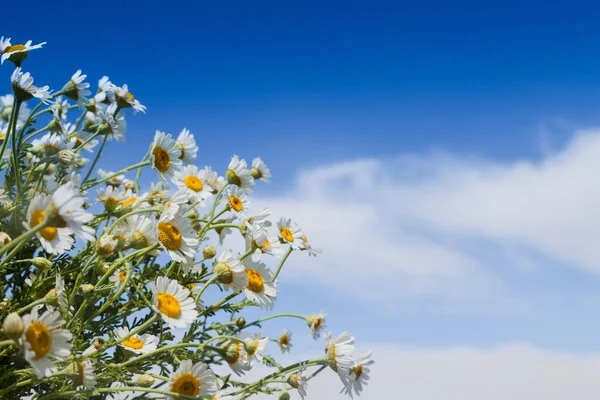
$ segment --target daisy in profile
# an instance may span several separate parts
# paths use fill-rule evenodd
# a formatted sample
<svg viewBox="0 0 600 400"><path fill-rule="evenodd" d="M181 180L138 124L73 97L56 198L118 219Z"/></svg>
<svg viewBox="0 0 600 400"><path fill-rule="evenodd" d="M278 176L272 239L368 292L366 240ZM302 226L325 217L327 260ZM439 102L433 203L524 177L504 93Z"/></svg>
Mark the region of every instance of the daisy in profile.
<svg viewBox="0 0 600 400"><path fill-rule="evenodd" d="M322 253L321 249L314 248L309 242L307 237L304 233L302 237L303 241L301 249L302 250L307 251L309 255L309 257L311 256L316 257L317 254Z"/></svg>
<svg viewBox="0 0 600 400"><path fill-rule="evenodd" d="M113 177L106 181L106 185L117 187L121 186L125 178L125 174L120 174ZM104 179L115 174L113 171L104 171L103 169L99 169L98 171L98 175L103 179Z"/></svg>
<svg viewBox="0 0 600 400"><path fill-rule="evenodd" d="M155 222L151 219L143 215L135 215L127 218L124 224L125 225L124 230L128 232L127 241L127 246L136 249L141 249L149 247L153 245L157 242L157 227Z"/></svg>
<svg viewBox="0 0 600 400"><path fill-rule="evenodd" d="M145 202L149 205L153 207L162 205L168 201L170 196L169 190L162 181L157 183L156 184L152 181L150 191L141 196L141 200Z"/></svg>
<svg viewBox="0 0 600 400"><path fill-rule="evenodd" d="M18 100L25 101L36 98L46 104L50 104L51 97L49 89L49 86L38 87L33 85L34 80L29 73L23 73L20 67L18 67L12 72L11 80L13 91Z"/></svg>
<svg viewBox="0 0 600 400"><path fill-rule="evenodd" d="M81 70L77 70L72 76L70 80L63 86L62 91L67 97L81 104L87 103L87 97L91 95L91 91L89 90L90 84L84 80L88 77L83 74Z"/></svg>
<svg viewBox="0 0 600 400"><path fill-rule="evenodd" d="M63 150L68 150L72 149L74 145L74 141L66 139L66 136L61 133L48 133L40 138L32 141L30 151L37 154L42 154L49 157L57 154Z"/></svg>
<svg viewBox="0 0 600 400"><path fill-rule="evenodd" d="M225 238L229 236L233 231L230 227L218 227L220 228L215 228L215 232L218 234L219 238L219 245L223 245ZM217 224L224 223L232 223L236 220L236 216L232 216L222 219L216 221Z"/></svg>
<svg viewBox="0 0 600 400"><path fill-rule="evenodd" d="M326 314L323 312L319 312L321 313L311 315L306 318L306 322L311 329L314 340L315 339L319 338L321 332L326 326Z"/></svg>
<svg viewBox="0 0 600 400"><path fill-rule="evenodd" d="M252 368L248 355L245 349L245 344L239 341L231 341L227 348L225 353L223 357L228 364L232 371L238 375L238 376L243 375Z"/></svg>
<svg viewBox="0 0 600 400"><path fill-rule="evenodd" d="M190 295L190 291L179 284L176 280L172 280L165 277L158 277L152 285L151 289L153 294L154 310L159 313L165 322L172 328L185 328L195 321L198 314L194 300Z"/></svg>
<svg viewBox="0 0 600 400"><path fill-rule="evenodd" d="M370 378L369 374L370 370L369 366L375 362L371 358L372 352L368 352L355 360L353 366L349 371L347 383L342 391L352 397L352 392L353 392L360 396L364 385L366 385Z"/></svg>
<svg viewBox="0 0 600 400"><path fill-rule="evenodd" d="M230 251L226 251L220 255L213 269L213 272L219 283L223 284L225 290L230 289L235 292L239 292L245 289L248 284L247 275L243 264L238 257L234 256Z"/></svg>
<svg viewBox="0 0 600 400"><path fill-rule="evenodd" d="M231 184L235 185L247 191L251 191L255 184L254 179L250 173L250 171L247 167L247 164L245 160L241 159L236 155L234 155L231 160L227 169L226 174L227 181Z"/></svg>
<svg viewBox="0 0 600 400"><path fill-rule="evenodd" d="M65 311L68 311L68 304L67 297L65 289L65 285L64 281L60 275L61 274L57 273L55 279L55 289L56 291L58 304L61 309Z"/></svg>
<svg viewBox="0 0 600 400"><path fill-rule="evenodd" d="M245 220L245 224L250 227L255 223L258 227L265 228L269 227L273 224L267 219L271 214L271 211L266 207L258 213L253 215Z"/></svg>
<svg viewBox="0 0 600 400"><path fill-rule="evenodd" d="M32 45L31 39L24 44L11 44L11 38L0 37L0 47L1 59L0 64L3 64L7 59L14 63L18 68L27 56L30 51L33 50L42 48L47 42L43 42L36 45Z"/></svg>
<svg viewBox="0 0 600 400"><path fill-rule="evenodd" d="M285 353L290 351L292 346L291 341L292 333L287 330L284 329L277 340L276 341L279 346L282 353Z"/></svg>
<svg viewBox="0 0 600 400"><path fill-rule="evenodd" d="M126 350L136 354L145 354L156 350L157 346L156 342L158 337L150 334L139 335L135 334L130 336L130 330L126 327L117 327L112 331L120 346Z"/></svg>
<svg viewBox="0 0 600 400"><path fill-rule="evenodd" d="M120 108L133 108L135 112L144 112L145 114L146 107L139 102L128 89L128 85L126 84L120 87L113 85L109 93L113 96L116 103Z"/></svg>
<svg viewBox="0 0 600 400"><path fill-rule="evenodd" d="M353 354L355 349L354 345L355 341L354 337L350 333L346 331L334 339L329 332L326 336L326 348L325 346L326 357L328 364L340 377L345 384L348 380L348 374L354 364Z"/></svg>
<svg viewBox="0 0 600 400"><path fill-rule="evenodd" d="M180 158L184 163L188 164L192 162L196 159L198 150L194 137L186 127L180 133L177 138L176 143L179 148L181 152Z"/></svg>
<svg viewBox="0 0 600 400"><path fill-rule="evenodd" d="M107 212L114 212L121 204L123 202L128 199L128 195L126 191L114 186L108 186L99 188L97 191L97 195L98 201L103 203L104 207Z"/></svg>
<svg viewBox="0 0 600 400"><path fill-rule="evenodd" d="M93 152L93 149L97 146L99 142L96 138L88 141L89 137L82 131L76 131L69 134L69 139L74 140L74 148L77 149L83 145L82 151L83 149L89 152Z"/></svg>
<svg viewBox="0 0 600 400"><path fill-rule="evenodd" d="M173 181L180 190L186 191L190 199L195 202L199 202L211 196L212 190L206 182L205 174L205 170L199 170L197 166L190 164L175 172L173 177Z"/></svg>
<svg viewBox="0 0 600 400"><path fill-rule="evenodd" d="M282 242L290 244L294 249L298 249L303 248L304 241L303 238L303 233L297 225L293 224L291 219L282 217L277 224L278 229L280 238Z"/></svg>
<svg viewBox="0 0 600 400"><path fill-rule="evenodd" d="M249 232L246 236L247 248L252 248L254 251L251 257L254 262L259 262L263 253L273 256L280 257L281 245L277 236L272 235L265 229L257 223L253 223L249 228Z"/></svg>
<svg viewBox="0 0 600 400"><path fill-rule="evenodd" d="M236 336L240 339L244 341L245 346L250 362L254 359L258 361L258 362L262 362L264 355L265 355L266 347L269 341L269 337L264 337L258 333L253 335L245 332L241 332Z"/></svg>
<svg viewBox="0 0 600 400"><path fill-rule="evenodd" d="M248 283L244 291L244 293L249 300L257 303L261 306L267 308L271 308L277 295L277 287L276 283L272 281L273 276L271 271L267 268L265 264L256 262L246 259L244 261L246 269L245 269L247 277Z"/></svg>
<svg viewBox="0 0 600 400"><path fill-rule="evenodd" d="M91 360L86 359L84 360L80 360L75 362L76 372L74 375L77 386L89 389L95 388L97 383L96 376L94 369L94 366Z"/></svg>
<svg viewBox="0 0 600 400"><path fill-rule="evenodd" d="M62 121L67 119L67 116L69 105L68 101L61 96L57 96L50 106L50 108L52 111L53 115L56 120Z"/></svg>
<svg viewBox="0 0 600 400"><path fill-rule="evenodd" d="M50 203L47 209L47 216L49 220L49 226L58 228L67 227L78 237L85 241L91 241L95 240L94 234L95 230L86 225L92 220L93 215L85 211L83 207L85 201L76 187L74 182L70 181L57 189L52 195Z"/></svg>
<svg viewBox="0 0 600 400"><path fill-rule="evenodd" d="M225 191L225 197L227 201L227 205L231 211L238 215L245 215L248 209L249 203L248 198L245 192L236 186L230 186Z"/></svg>
<svg viewBox="0 0 600 400"><path fill-rule="evenodd" d="M164 180L169 180L173 179L174 173L182 168L181 151L177 145L176 141L171 136L171 135L157 130L154 139L151 149L150 161L152 166Z"/></svg>
<svg viewBox="0 0 600 400"><path fill-rule="evenodd" d="M308 378L305 374L306 366L302 365L297 372L293 373L289 376L287 381L290 386L298 391L298 392L303 400L306 397L307 393Z"/></svg>
<svg viewBox="0 0 600 400"><path fill-rule="evenodd" d="M22 338L24 349L25 358L32 367L36 375L40 378L51 376L56 370L52 360L61 361L65 360L69 356L72 346L71 342L72 338L71 333L65 329L60 329L66 322L62 317L59 312L48 306L44 313L40 313L40 308L43 307L39 305L34 307L30 313L23 316L24 330Z"/></svg>
<svg viewBox="0 0 600 400"><path fill-rule="evenodd" d="M216 172L212 170L210 166L205 166L204 170L205 172L205 178L207 183L212 189L213 193L215 193L222 189L225 186L226 182L224 178L219 176Z"/></svg>
<svg viewBox="0 0 600 400"><path fill-rule="evenodd" d="M199 247L199 243L196 232L192 228L190 221L178 213L173 216L168 212L163 212L158 222L158 241L161 246L174 261L185 263L187 259L194 258L195 253Z"/></svg>
<svg viewBox="0 0 600 400"><path fill-rule="evenodd" d="M96 123L100 129L99 133L104 136L108 136L108 140L113 140L120 141L124 136L126 128L126 122L124 114L121 111L117 112L117 106L115 102L105 109L100 109L96 114Z"/></svg>
<svg viewBox="0 0 600 400"><path fill-rule="evenodd" d="M253 160L251 168L250 173L255 180L260 180L266 183L269 183L271 176L270 170L260 157L258 157Z"/></svg>
<svg viewBox="0 0 600 400"><path fill-rule="evenodd" d="M186 396L198 398L204 398L216 394L217 390L217 382L213 373L206 364L200 362L193 364L191 360L183 360L175 371L169 375L169 380L160 389L176 393ZM168 399L176 400L172 396Z"/></svg>
<svg viewBox="0 0 600 400"><path fill-rule="evenodd" d="M67 227L62 227L48 226L35 233L45 251L51 254L61 254L68 250L73 246L74 240L71 236L73 232ZM31 229L45 221L47 214L47 209L52 199L47 195L43 193L36 193L30 202L26 216L26 220L23 224L27 229Z"/></svg>
<svg viewBox="0 0 600 400"><path fill-rule="evenodd" d="M14 104L14 94L8 94L0 97L0 120L8 123L12 115L12 108ZM31 112L26 103L22 103L20 106L17 121L22 123L26 121L29 116Z"/></svg>

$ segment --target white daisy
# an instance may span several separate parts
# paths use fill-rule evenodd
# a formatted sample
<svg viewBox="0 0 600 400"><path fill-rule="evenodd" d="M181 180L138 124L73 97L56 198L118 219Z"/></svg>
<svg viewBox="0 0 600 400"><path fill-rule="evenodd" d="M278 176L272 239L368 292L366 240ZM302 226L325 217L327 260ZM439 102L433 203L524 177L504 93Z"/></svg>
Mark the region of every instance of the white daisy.
<svg viewBox="0 0 600 400"><path fill-rule="evenodd" d="M225 191L225 197L227 205L231 211L238 215L246 215L249 204L249 200L245 192L236 186L229 186Z"/></svg>
<svg viewBox="0 0 600 400"><path fill-rule="evenodd" d="M171 135L157 130L155 134L154 140L152 145L150 158L152 167L156 170L163 179L171 180L175 172L176 171L181 169L183 164L180 158L181 152L175 141L171 136Z"/></svg>
<svg viewBox="0 0 600 400"><path fill-rule="evenodd" d="M59 273L57 273L55 279L55 288L57 296L58 304L61 309L65 311L68 311L68 302L66 293L64 280L62 278Z"/></svg>
<svg viewBox="0 0 600 400"><path fill-rule="evenodd" d="M63 150L71 150L74 145L74 141L68 140L66 136L61 133L48 133L40 138L32 141L30 151L34 153L42 154L49 157L57 154Z"/></svg>
<svg viewBox="0 0 600 400"><path fill-rule="evenodd" d="M91 360L87 359L81 360L75 362L77 370L76 381L76 385L86 388L91 389L95 388L97 383L96 376L94 370L94 366Z"/></svg>
<svg viewBox="0 0 600 400"><path fill-rule="evenodd" d="M205 172L204 170L199 170L197 166L190 164L175 172L173 176L173 181L180 190L185 190L192 201L196 202L201 201L207 198L211 195L212 191L211 187L206 183Z"/></svg>
<svg viewBox="0 0 600 400"><path fill-rule="evenodd" d="M0 119L8 123L12 114L12 108L14 104L14 94L8 94L0 97ZM22 103L19 109L18 122L25 122L28 118L31 112L26 103Z"/></svg>
<svg viewBox="0 0 600 400"><path fill-rule="evenodd" d="M252 176L255 180L260 180L266 183L269 183L271 176L270 170L260 157L258 157L253 160L252 165L250 172Z"/></svg>
<svg viewBox="0 0 600 400"><path fill-rule="evenodd" d="M196 159L197 155L198 147L195 140L193 135L188 129L184 128L180 133L176 141L177 145L181 151L181 155L180 157L184 163L190 163Z"/></svg>
<svg viewBox="0 0 600 400"><path fill-rule="evenodd" d="M303 240L303 234L300 228L296 224L292 223L292 219L282 217L277 224L279 236L283 242L291 245L294 249L298 249L303 248L304 241Z"/></svg>
<svg viewBox="0 0 600 400"><path fill-rule="evenodd" d="M191 360L183 360L175 371L169 375L170 380L160 387L162 390L172 392L191 397L203 398L211 396L217 392L217 382L215 376L205 363L200 362L193 364ZM175 400L172 396L168 398Z"/></svg>
<svg viewBox="0 0 600 400"><path fill-rule="evenodd" d="M120 206L122 202L129 198L128 194L126 191L114 186L105 186L107 187L102 187L97 190L97 195L98 201L103 203L104 207L107 212L113 212Z"/></svg>
<svg viewBox="0 0 600 400"><path fill-rule="evenodd" d="M248 278L243 264L238 257L234 256L230 251L226 251L220 255L213 269L213 273L218 277L218 281L223 284L225 290L231 289L232 291L237 292L244 290L248 284Z"/></svg>
<svg viewBox="0 0 600 400"><path fill-rule="evenodd" d="M91 95L91 91L89 90L90 84L84 81L88 75L83 75L81 70L77 70L72 76L70 80L66 83L62 89L65 95L71 99L80 103L80 104L84 104L88 100L86 98Z"/></svg>
<svg viewBox="0 0 600 400"><path fill-rule="evenodd" d="M208 166L205 166L204 170L205 172L205 176L207 184L211 187L214 193L215 193L222 189L226 183L224 178L220 176Z"/></svg>
<svg viewBox="0 0 600 400"><path fill-rule="evenodd" d="M154 310L160 314L165 322L172 328L185 328L195 321L198 314L194 300L190 295L190 291L179 284L176 280L172 280L165 277L158 277L152 285L151 289L153 294Z"/></svg>
<svg viewBox="0 0 600 400"><path fill-rule="evenodd" d="M280 257L281 245L277 236L272 235L265 229L255 222L249 227L249 231L246 236L247 248L252 248L254 251L251 256L253 261L256 262L260 261L261 255L266 254L277 257Z"/></svg>
<svg viewBox="0 0 600 400"><path fill-rule="evenodd" d="M142 196L142 199L152 207L161 205L165 203L169 200L170 195L168 187L166 187L164 183L160 182L156 183L152 182L150 191Z"/></svg>
<svg viewBox="0 0 600 400"><path fill-rule="evenodd" d="M74 148L78 148L85 143L89 139L86 134L82 131L77 131L69 134L69 138L75 140ZM84 145L82 149L92 153L95 146L96 147L100 142L96 139L92 139Z"/></svg>
<svg viewBox="0 0 600 400"><path fill-rule="evenodd" d="M229 183L237 186L247 191L251 191L255 184L254 179L251 175L245 160L241 159L236 155L234 155L231 160L229 164L228 168L226 172L226 177Z"/></svg>
<svg viewBox="0 0 600 400"><path fill-rule="evenodd" d="M248 281L246 288L244 289L244 293L249 300L257 303L261 306L267 308L271 308L277 295L277 287L276 283L272 281L273 275L271 271L267 268L265 264L254 262L249 259L245 259L244 262L246 269L245 269Z"/></svg>
<svg viewBox="0 0 600 400"><path fill-rule="evenodd" d="M111 275L113 276L109 277L109 281L111 282L118 288L124 283L127 277L127 271L124 269L118 269Z"/></svg>
<svg viewBox="0 0 600 400"><path fill-rule="evenodd" d="M326 336L326 345L325 349L328 365L339 375L343 382L347 382L350 369L354 366L354 361L353 354L355 349L354 345L355 341L354 337L350 333L346 331L335 339L334 340L330 332Z"/></svg>
<svg viewBox="0 0 600 400"><path fill-rule="evenodd" d="M44 103L49 104L51 97L49 89L49 86L38 87L33 85L34 80L29 73L23 73L20 67L17 67L13 72L11 76L11 80L13 91L18 99L25 101L29 100L35 97Z"/></svg>
<svg viewBox="0 0 600 400"><path fill-rule="evenodd" d="M306 366L302 365L298 370L298 371L290 375L288 379L288 384L292 387L297 390L303 400L305 396L306 398L307 392L308 379L305 373Z"/></svg>
<svg viewBox="0 0 600 400"><path fill-rule="evenodd" d="M54 117L59 121L67 119L67 116L69 105L68 101L61 96L57 96L50 106Z"/></svg>
<svg viewBox="0 0 600 400"><path fill-rule="evenodd" d="M372 352L368 352L355 360L353 366L349 371L347 384L342 391L352 397L352 392L353 392L360 396L364 385L366 385L370 377L369 375L370 371L369 366L375 362L371 358Z"/></svg>
<svg viewBox="0 0 600 400"><path fill-rule="evenodd" d="M311 256L316 257L317 254L322 253L321 249L314 248L309 242L307 237L304 233L302 237L303 242L302 245L301 250L308 251L309 255L309 257Z"/></svg>
<svg viewBox="0 0 600 400"><path fill-rule="evenodd" d="M57 189L53 194L49 205L47 209L50 226L59 228L66 227L70 228L76 236L85 241L94 241L94 229L86 225L94 218L92 214L86 212L83 207L85 201L76 187L74 182L70 181Z"/></svg>
<svg viewBox="0 0 600 400"><path fill-rule="evenodd" d="M306 321L309 327L311 328L313 337L315 339L319 338L321 332L326 326L326 314L321 311L320 313L311 315L306 318Z"/></svg>
<svg viewBox="0 0 600 400"><path fill-rule="evenodd" d="M67 227L62 227L48 226L35 233L45 251L51 254L61 254L68 250L72 247L74 240L71 235L73 231ZM51 200L50 196L43 193L36 193L30 202L26 216L26 220L23 224L27 229L31 229L43 222L47 215L47 210Z"/></svg>
<svg viewBox="0 0 600 400"><path fill-rule="evenodd" d="M271 211L267 208L262 209L258 214L253 215L245 220L246 226L250 225L255 224L259 227L264 228L270 227L272 224L267 218L271 215Z"/></svg>
<svg viewBox="0 0 600 400"><path fill-rule="evenodd" d="M240 339L244 341L246 347L246 351L250 360L256 359L258 362L262 362L269 339L268 337L264 337L258 333L253 335L245 332L241 332L236 336Z"/></svg>
<svg viewBox="0 0 600 400"><path fill-rule="evenodd" d="M292 333L285 329L284 329L280 335L276 342L277 342L283 354L284 353L289 352L291 349L292 345L291 343Z"/></svg>
<svg viewBox="0 0 600 400"><path fill-rule="evenodd" d="M144 112L145 114L146 107L139 102L128 89L128 85L125 84L121 87L115 86L113 85L111 93L117 105L121 108L133 108L137 112Z"/></svg>
<svg viewBox="0 0 600 400"><path fill-rule="evenodd" d="M135 334L124 340L125 337L129 336L130 332L127 327L118 327L113 330L113 332L120 346L129 351L136 354L145 354L156 350L157 346L157 337L150 334L139 335Z"/></svg>
<svg viewBox="0 0 600 400"><path fill-rule="evenodd" d="M98 110L96 114L97 118L97 123L100 129L99 133L102 135L107 136L109 140L113 140L120 141L124 136L126 128L126 122L124 114L119 111L117 113L117 106L115 102L105 109Z"/></svg>
<svg viewBox="0 0 600 400"><path fill-rule="evenodd" d="M173 216L169 213L163 212L158 222L158 241L162 247L174 261L185 262L187 258L193 258L195 253L199 247L199 243L196 232L192 228L189 220L178 214Z"/></svg>
<svg viewBox="0 0 600 400"><path fill-rule="evenodd" d="M252 368L248 355L245 349L245 345L239 341L231 341L225 352L224 357L225 360L228 364L232 371L238 375L243 375Z"/></svg>
<svg viewBox="0 0 600 400"><path fill-rule="evenodd" d="M66 322L62 317L59 312L50 307L41 315L39 311L42 306L38 305L33 308L31 312L23 317L25 329L22 338L25 357L32 367L34 371L39 378L47 377L53 374L56 370L56 368L51 360L63 361L69 356L72 345L71 343L72 337L71 333L65 329L60 329Z"/></svg>
<svg viewBox="0 0 600 400"><path fill-rule="evenodd" d="M111 186L118 187L122 184L125 178L125 174L120 174L113 177L105 182L106 184ZM107 178L107 177L112 175L115 173L112 171L104 171L103 169L99 169L98 171L98 175L103 179Z"/></svg>
<svg viewBox="0 0 600 400"><path fill-rule="evenodd" d="M151 246L157 242L157 227L155 222L151 219L142 215L135 215L127 218L125 222L128 233L127 241L127 245L135 249L143 249Z"/></svg>
<svg viewBox="0 0 600 400"><path fill-rule="evenodd" d="M42 48L42 46L46 44L46 42L43 42L36 45L32 45L31 39L24 44L19 44L11 45L11 38L0 37L0 53L2 54L0 64L3 64L7 59L11 61L18 67L27 56L29 51Z"/></svg>

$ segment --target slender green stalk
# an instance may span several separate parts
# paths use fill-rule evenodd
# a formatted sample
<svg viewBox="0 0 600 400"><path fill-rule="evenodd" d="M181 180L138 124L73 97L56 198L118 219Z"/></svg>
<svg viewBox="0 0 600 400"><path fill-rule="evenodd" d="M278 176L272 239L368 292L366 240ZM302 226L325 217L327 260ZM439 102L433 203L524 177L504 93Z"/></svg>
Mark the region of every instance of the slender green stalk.
<svg viewBox="0 0 600 400"><path fill-rule="evenodd" d="M15 135L12 128L16 129L16 123L18 116L18 110L20 107L21 101L15 98L11 112L10 123L1 148L0 153L0 161L2 160L7 146L9 141ZM11 135L12 132L12 137Z"/></svg>
<svg viewBox="0 0 600 400"><path fill-rule="evenodd" d="M71 398L76 395L81 394L89 394L91 395L105 393L128 392L141 392L159 394L173 398L191 400L201 400L206 398L204 397L194 397L188 396L178 393L156 389L140 387L112 387L110 388L84 389L67 391L66 392L50 394L42 397L38 397L38 400L47 400L61 398Z"/></svg>
<svg viewBox="0 0 600 400"><path fill-rule="evenodd" d="M15 345L15 342L12 340L3 340L5 341L0 341L0 347L11 346L11 345Z"/></svg>
<svg viewBox="0 0 600 400"><path fill-rule="evenodd" d="M9 243L1 247L0 248L0 256L8 251L20 246L24 242L30 238L42 229L47 226L47 222L45 221L32 228L22 234ZM0 269L7 262L10 257L9 254L0 264Z"/></svg>
<svg viewBox="0 0 600 400"><path fill-rule="evenodd" d="M82 190L87 190L97 185L105 182L119 175L132 170L150 165L150 161L142 161L142 162L132 165L121 170L96 181L82 185ZM85 182L89 176L89 172L88 175L84 181Z"/></svg>
<svg viewBox="0 0 600 400"><path fill-rule="evenodd" d="M292 246L291 245L288 249L288 250L280 262L278 267L272 279L272 281L276 281L277 278L284 264L292 252L293 250Z"/></svg>
<svg viewBox="0 0 600 400"><path fill-rule="evenodd" d="M19 314L21 314L31 309L37 305L46 303L45 299L41 298L43 299L39 299L21 308L16 311Z"/></svg>
<svg viewBox="0 0 600 400"><path fill-rule="evenodd" d="M127 218L134 215L143 213L154 212L159 212L160 210L156 208L144 208L146 209L135 210L128 213L116 219L114 223L108 228L107 233L107 234L111 234L112 232L118 224Z"/></svg>
<svg viewBox="0 0 600 400"><path fill-rule="evenodd" d="M102 143L85 177L82 181L84 185L86 183L94 169L97 162L107 141L108 137L109 136L105 135L102 141Z"/></svg>
<svg viewBox="0 0 600 400"><path fill-rule="evenodd" d="M263 322L274 319L279 318L286 318L284 317L296 318L304 320L306 320L306 317L302 315L298 314L288 313L280 313L282 314L277 314L262 318L257 320L250 323L245 324L243 328L247 328L251 326L258 325Z"/></svg>

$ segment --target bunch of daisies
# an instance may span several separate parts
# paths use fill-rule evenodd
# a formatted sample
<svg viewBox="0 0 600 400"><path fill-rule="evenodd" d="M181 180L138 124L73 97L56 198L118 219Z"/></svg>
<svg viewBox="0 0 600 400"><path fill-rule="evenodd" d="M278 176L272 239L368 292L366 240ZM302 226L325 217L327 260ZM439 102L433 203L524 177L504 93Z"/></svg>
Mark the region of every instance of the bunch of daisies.
<svg viewBox="0 0 600 400"><path fill-rule="evenodd" d="M319 339L326 326L324 314L271 314L278 295L278 276L293 252L315 256L321 251L312 246L303 230L288 217L272 222L269 208L253 208L250 196L258 183L268 183L272 173L260 157L249 163L234 155L223 172L198 164L198 145L188 128L175 135L158 130L140 161L115 172L96 168L107 143L125 138L127 114L145 113L146 108L126 85L119 86L102 76L93 92L85 74L77 70L58 91L35 84L32 75L21 68L31 52L46 44L16 44L4 36L0 40L1 68L15 67L10 74L12 93L0 97L0 169L5 175L0 191L0 315L2 326L0 333L0 398L101 398L123 392L125 396L156 396L175 399L244 399L260 393L274 394L288 400L292 391L306 397L309 380L330 368L340 378L340 389L349 395L360 394L369 377L370 353L357 355L351 334L326 335L324 349L318 357L283 366L268 353L269 347L278 347L283 354L292 350L291 331L267 335L274 320L281 318L302 320L314 338ZM244 379L247 372L256 368L265 375L259 380Z"/></svg>

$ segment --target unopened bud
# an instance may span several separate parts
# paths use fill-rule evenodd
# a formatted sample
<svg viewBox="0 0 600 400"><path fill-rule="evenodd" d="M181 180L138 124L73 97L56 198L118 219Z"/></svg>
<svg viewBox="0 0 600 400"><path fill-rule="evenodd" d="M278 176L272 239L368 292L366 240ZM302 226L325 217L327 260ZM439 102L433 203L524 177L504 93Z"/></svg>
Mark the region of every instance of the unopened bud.
<svg viewBox="0 0 600 400"><path fill-rule="evenodd" d="M96 338L93 343L93 347L98 350L99 349L105 344L105 340L101 338Z"/></svg>
<svg viewBox="0 0 600 400"><path fill-rule="evenodd" d="M0 245L5 245L11 242L12 240L10 236L6 233L4 232L0 232Z"/></svg>
<svg viewBox="0 0 600 400"><path fill-rule="evenodd" d="M58 154L58 158L59 162L63 165L68 166L75 164L77 160L77 153L71 150L60 150Z"/></svg>
<svg viewBox="0 0 600 400"><path fill-rule="evenodd" d="M211 245L209 245L205 247L204 248L202 251L203 256L206 260L214 258L216 254L216 250L215 246Z"/></svg>
<svg viewBox="0 0 600 400"><path fill-rule="evenodd" d="M56 288L52 288L44 297L46 303L53 306L59 306L58 301L58 296Z"/></svg>
<svg viewBox="0 0 600 400"><path fill-rule="evenodd" d="M279 399L280 400L289 400L290 398L290 396L288 392L286 391L284 391L280 394Z"/></svg>
<svg viewBox="0 0 600 400"><path fill-rule="evenodd" d="M135 249L142 249L148 247L149 243L145 235L139 231L135 231L131 236L129 240L129 246L130 246Z"/></svg>
<svg viewBox="0 0 600 400"><path fill-rule="evenodd" d="M217 263L213 269L213 271L214 275L219 282L225 284L229 284L233 282L233 273L228 265L224 263Z"/></svg>
<svg viewBox="0 0 600 400"><path fill-rule="evenodd" d="M96 267L96 271L97 275L102 276L108 272L110 270L111 266L109 263L102 263Z"/></svg>
<svg viewBox="0 0 600 400"><path fill-rule="evenodd" d="M52 262L49 260L45 258L41 257L36 257L32 259L32 265L39 269L50 269L52 266Z"/></svg>
<svg viewBox="0 0 600 400"><path fill-rule="evenodd" d="M143 375L138 376L136 380L136 384L137 384L141 387L147 388L153 386L155 382L155 378L147 374L143 374Z"/></svg>
<svg viewBox="0 0 600 400"><path fill-rule="evenodd" d="M299 386L299 379L300 379L297 373L294 373L289 376L287 381L289 385L295 389L297 389Z"/></svg>
<svg viewBox="0 0 600 400"><path fill-rule="evenodd" d="M93 293L95 289L94 285L90 284L82 284L80 287L81 292L85 294L89 294Z"/></svg>
<svg viewBox="0 0 600 400"><path fill-rule="evenodd" d="M112 235L103 235L96 241L96 254L101 257L111 256L116 251L119 244L119 241L116 236Z"/></svg>
<svg viewBox="0 0 600 400"><path fill-rule="evenodd" d="M24 323L21 317L15 312L8 315L5 319L2 326L4 333L7 337L16 341L22 334L24 330Z"/></svg>
<svg viewBox="0 0 600 400"><path fill-rule="evenodd" d="M246 320L242 317L238 317L235 322L236 326L239 328L243 328L245 326L246 322Z"/></svg>
<svg viewBox="0 0 600 400"><path fill-rule="evenodd" d="M124 184L124 188L127 190L132 190L132 192L135 188L135 182L133 181L126 181Z"/></svg>

